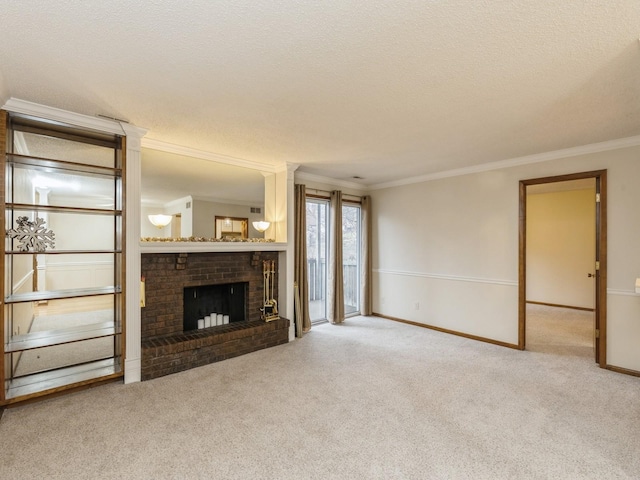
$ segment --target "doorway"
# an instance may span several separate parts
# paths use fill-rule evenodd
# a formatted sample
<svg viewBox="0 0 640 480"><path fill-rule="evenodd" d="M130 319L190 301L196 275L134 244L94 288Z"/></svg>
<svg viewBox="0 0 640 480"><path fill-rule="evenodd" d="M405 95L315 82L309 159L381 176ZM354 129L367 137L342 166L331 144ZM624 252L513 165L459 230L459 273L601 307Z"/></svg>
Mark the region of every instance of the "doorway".
<svg viewBox="0 0 640 480"><path fill-rule="evenodd" d="M606 367L606 170L520 181L519 284L519 348L524 350L526 346L527 306L529 302L550 306L577 307L577 310L593 310L594 320L593 329L595 362L602 367ZM591 218L595 217L595 239L587 238L585 242L587 250L591 250L593 257L592 262L573 262L573 276L577 274L579 278L573 280L569 288L563 288L565 301L560 301L552 295L553 285L536 283L531 276L538 268L527 255L538 248L534 242L534 237L527 235L533 232L533 227L527 217L528 208L527 197L531 192L560 191L567 185L572 185L575 189L588 184L594 188ZM547 277L550 284L564 274L558 269L553 273L554 265L546 265ZM565 224L572 216L568 216L551 232L544 232L545 235L560 235L560 228L581 228ZM555 263L570 262L568 258L556 257ZM543 301L528 297L536 295L551 300ZM560 243L561 238L557 236L554 243ZM589 246L589 240L595 240L594 245ZM534 217L533 210L530 211L532 222ZM526 248L529 240L530 251ZM589 236L588 231L582 235ZM572 195L574 199L580 196ZM532 231L528 232L528 225Z"/></svg>
<svg viewBox="0 0 640 480"><path fill-rule="evenodd" d="M174 238L180 238L182 237L181 228L181 214L177 214L173 215L173 220L171 223L171 237Z"/></svg>

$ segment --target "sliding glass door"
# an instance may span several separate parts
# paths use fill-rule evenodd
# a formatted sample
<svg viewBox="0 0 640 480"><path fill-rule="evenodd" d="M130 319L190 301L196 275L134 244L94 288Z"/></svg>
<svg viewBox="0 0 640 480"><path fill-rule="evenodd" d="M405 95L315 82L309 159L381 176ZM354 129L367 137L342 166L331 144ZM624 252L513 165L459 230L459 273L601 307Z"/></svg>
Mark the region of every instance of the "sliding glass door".
<svg viewBox="0 0 640 480"><path fill-rule="evenodd" d="M329 204L327 200L319 199L307 199L306 204L307 238L307 258L309 293L309 307L310 319L312 323L326 321L327 317L326 299L327 283L328 234Z"/></svg>
<svg viewBox="0 0 640 480"><path fill-rule="evenodd" d="M351 315L360 313L360 220L361 216L360 205L344 203L342 210L343 252L343 273L344 295L344 307L345 315Z"/></svg>
<svg viewBox="0 0 640 480"><path fill-rule="evenodd" d="M307 242L307 258L309 293L309 307L310 319L312 323L327 321L327 282L329 231L329 201L325 199L313 198L308 198L306 202ZM344 307L345 315L354 315L360 313L360 247L361 237L360 226L361 210L359 204L344 203L342 208L343 262L341 267L343 272L344 300Z"/></svg>

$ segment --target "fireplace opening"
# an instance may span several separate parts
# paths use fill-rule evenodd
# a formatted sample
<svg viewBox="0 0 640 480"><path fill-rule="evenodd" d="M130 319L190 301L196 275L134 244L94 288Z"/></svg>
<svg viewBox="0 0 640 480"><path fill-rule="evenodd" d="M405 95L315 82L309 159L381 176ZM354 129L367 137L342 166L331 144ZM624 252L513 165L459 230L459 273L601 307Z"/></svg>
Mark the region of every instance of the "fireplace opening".
<svg viewBox="0 0 640 480"><path fill-rule="evenodd" d="M183 331L187 331L216 326L229 323L246 321L246 304L245 300L248 286L248 281L228 284L210 285L184 288L184 300Z"/></svg>

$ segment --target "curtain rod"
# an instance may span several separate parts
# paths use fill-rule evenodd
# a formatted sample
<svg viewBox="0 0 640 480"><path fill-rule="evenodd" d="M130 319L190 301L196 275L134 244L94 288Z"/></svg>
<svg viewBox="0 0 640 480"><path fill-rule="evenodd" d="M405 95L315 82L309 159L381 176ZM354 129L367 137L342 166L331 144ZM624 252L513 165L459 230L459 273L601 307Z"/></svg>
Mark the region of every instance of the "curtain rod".
<svg viewBox="0 0 640 480"><path fill-rule="evenodd" d="M316 194L321 193L328 195L330 195L331 191L324 190L320 189L310 188L307 187L306 190L307 192L312 191L316 193ZM362 196L352 194L344 193L343 192L343 197L347 196L355 198L361 201L362 197Z"/></svg>

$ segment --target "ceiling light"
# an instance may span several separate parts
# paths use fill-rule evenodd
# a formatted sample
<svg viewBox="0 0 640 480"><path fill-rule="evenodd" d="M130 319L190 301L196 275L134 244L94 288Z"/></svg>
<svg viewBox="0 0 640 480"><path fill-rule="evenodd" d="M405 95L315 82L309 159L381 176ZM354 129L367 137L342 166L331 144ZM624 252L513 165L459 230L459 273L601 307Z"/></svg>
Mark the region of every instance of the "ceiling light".
<svg viewBox="0 0 640 480"><path fill-rule="evenodd" d="M148 218L151 223L155 226L159 228L163 228L171 223L172 217L171 215L157 214L155 215L148 215Z"/></svg>
<svg viewBox="0 0 640 480"><path fill-rule="evenodd" d="M253 222L252 223L253 227L259 232L263 232L267 230L270 226L270 222L266 221L255 221Z"/></svg>

